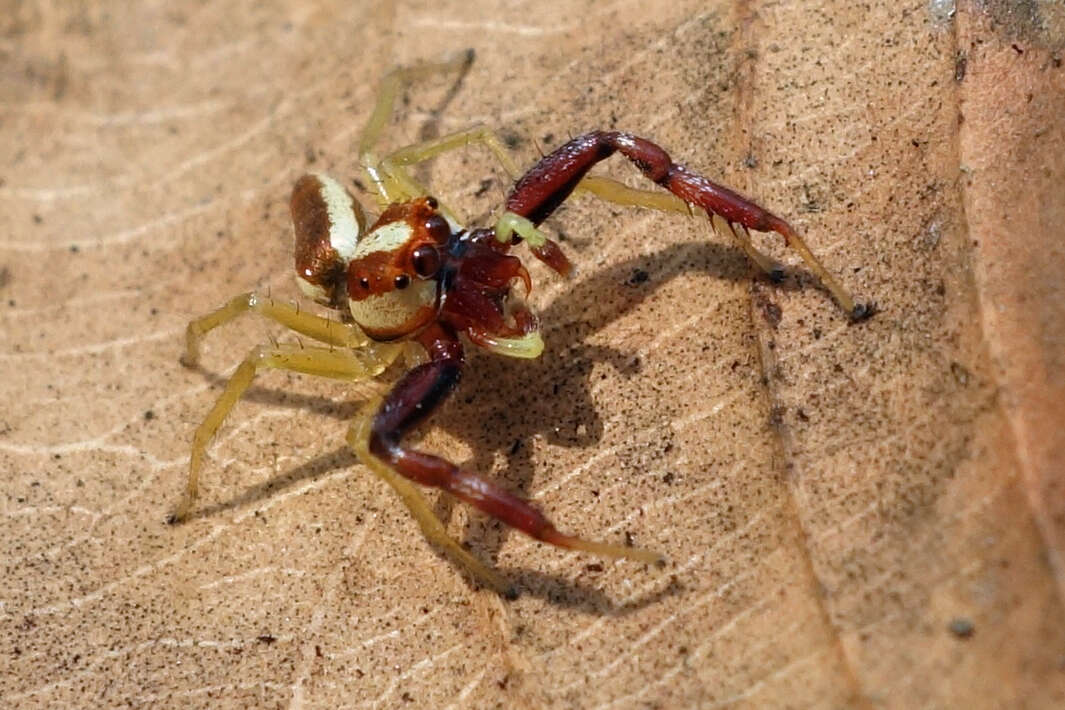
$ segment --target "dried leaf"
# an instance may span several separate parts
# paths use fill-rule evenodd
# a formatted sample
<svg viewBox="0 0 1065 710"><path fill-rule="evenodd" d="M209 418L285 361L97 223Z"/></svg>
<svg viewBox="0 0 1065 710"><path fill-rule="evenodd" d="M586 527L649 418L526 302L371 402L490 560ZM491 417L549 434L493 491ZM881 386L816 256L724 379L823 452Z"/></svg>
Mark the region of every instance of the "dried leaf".
<svg viewBox="0 0 1065 710"><path fill-rule="evenodd" d="M1047 4L826 5L695 3L490 4L476 1L404 5L141 6L15 4L0 22L5 71L0 74L0 394L0 467L4 482L0 619L0 703L6 706L575 707L1060 707L1065 705L1065 483L1063 310L1065 126L1062 13ZM567 532L652 547L671 558L662 571L549 549L440 499L450 529L523 590L516 603L475 588L427 544L399 502L342 447L346 422L371 390L273 373L262 377L212 446L198 517L179 527L165 525L183 486L190 436L229 371L255 343L285 335L250 319L207 340L204 372L178 365L186 321L253 286L292 299L287 190L306 169L355 178L354 144L381 75L391 66L474 46L479 57L463 80L427 80L407 91L387 140L394 147L481 122L498 127L522 165L581 130L615 126L656 138L680 160L751 195L794 223L846 285L882 308L871 321L851 326L780 244L759 236L761 246L792 266L783 285L757 278L740 250L711 236L706 222L576 199L548 223L578 268L567 283L532 265L548 350L538 362L474 355L460 391L424 432L423 447L442 452L531 497ZM482 224L500 204L508 182L489 156L473 148L419 169L436 194ZM619 160L605 171L636 186L636 171Z"/></svg>

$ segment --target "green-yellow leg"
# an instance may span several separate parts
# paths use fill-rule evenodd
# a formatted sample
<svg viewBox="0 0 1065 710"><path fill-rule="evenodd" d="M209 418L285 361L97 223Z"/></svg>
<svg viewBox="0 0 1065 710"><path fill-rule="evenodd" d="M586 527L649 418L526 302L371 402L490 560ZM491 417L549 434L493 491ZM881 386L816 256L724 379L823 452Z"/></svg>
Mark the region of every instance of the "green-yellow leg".
<svg viewBox="0 0 1065 710"><path fill-rule="evenodd" d="M578 190L588 192L601 199L617 205L642 207L667 212L674 212L692 215L693 211L691 206L675 196L665 192L637 189L603 176L587 176L578 185ZM755 248L748 233L742 225L730 225L721 215L709 214L714 230L721 236L734 239L757 267L772 277L776 277L780 272L780 268L772 259ZM805 256L800 248L800 255Z"/></svg>
<svg viewBox="0 0 1065 710"><path fill-rule="evenodd" d="M691 215L692 207L671 193L660 191L633 188L611 178L597 175L588 175L578 184L576 191L590 193L603 200L617 205L642 207L665 212L674 212Z"/></svg>
<svg viewBox="0 0 1065 710"><path fill-rule="evenodd" d="M515 590L499 574L478 560L447 534L445 528L415 484L398 474L369 451L368 444L373 418L380 405L380 399L369 403L364 412L352 423L347 438L348 442L361 462L392 487L415 519L426 537L441 548L465 569L479 583L507 597L515 597Z"/></svg>
<svg viewBox="0 0 1065 710"><path fill-rule="evenodd" d="M517 168L497 134L487 127L479 126L402 148L384 158L380 163L379 172L381 178L390 192L398 194L404 199L408 199L429 194L427 190L411 177L406 167L432 158L446 152L478 144L486 146L500 163L511 179L517 179ZM448 219L457 224L462 223L451 210L441 203L440 209Z"/></svg>
<svg viewBox="0 0 1065 710"><path fill-rule="evenodd" d="M724 218L716 214L709 215L714 231L721 236L730 236L737 241L749 259L768 275L772 278L782 275L780 267L772 259L755 248L747 231L740 223L730 225Z"/></svg>
<svg viewBox="0 0 1065 710"><path fill-rule="evenodd" d="M260 345L252 349L230 378L215 404L197 429L193 437L185 496L172 518L177 522L187 517L198 496L199 476L207 446L227 416L250 385L258 371L265 368L273 368L350 381L369 379L381 373L401 351L402 346L394 344L373 344L356 351L345 348L338 349L317 346L307 347L296 344L283 344L275 346Z"/></svg>
<svg viewBox="0 0 1065 710"><path fill-rule="evenodd" d="M461 70L471 63L474 55L472 50L465 50L444 61L397 68L388 73L381 82L375 106L361 134L358 146L359 158L370 180L374 184L384 203L400 201L403 197L395 192L398 186L392 181L391 185L379 171L379 162L373 151L392 115L396 97L405 85L420 78L437 74Z"/></svg>
<svg viewBox="0 0 1065 710"><path fill-rule="evenodd" d="M601 176L587 176L578 184L578 190L590 192L600 198L615 204L644 207L664 211L691 213L691 207L673 195L653 191L631 188L615 180ZM789 247L796 251L809 268L829 291L846 312L855 314L855 303L852 296L820 262L799 234L790 229L783 235ZM755 264L774 279L780 275L780 267L775 261L755 248L745 228L739 224L730 225L721 215L709 214L716 233L732 236Z"/></svg>
<svg viewBox="0 0 1065 710"><path fill-rule="evenodd" d="M504 212L495 223L494 228L496 239L502 243L510 242L514 234L518 234L532 249L544 246L548 240L546 235L530 220L513 212Z"/></svg>
<svg viewBox="0 0 1065 710"><path fill-rule="evenodd" d="M186 351L182 359L183 364L192 367L199 363L199 342L210 331L248 312L255 312L296 332L323 343L344 348L363 348L371 342L357 326L333 320L302 311L298 307L288 303L279 302L252 292L247 292L234 297L222 307L190 322L186 331Z"/></svg>

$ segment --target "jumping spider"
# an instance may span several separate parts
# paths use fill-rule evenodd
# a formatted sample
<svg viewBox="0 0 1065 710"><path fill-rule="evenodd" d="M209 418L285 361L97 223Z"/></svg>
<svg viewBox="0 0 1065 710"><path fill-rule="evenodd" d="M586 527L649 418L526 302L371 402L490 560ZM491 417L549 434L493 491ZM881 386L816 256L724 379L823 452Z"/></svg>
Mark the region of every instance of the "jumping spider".
<svg viewBox="0 0 1065 710"><path fill-rule="evenodd" d="M460 333L476 346L514 358L537 358L544 348L535 315L508 296L515 280L531 289L530 275L510 250L524 241L534 256L565 277L572 267L562 250L537 227L579 187L615 204L684 212L705 210L717 232L735 239L756 265L773 276L776 264L752 246L747 229L780 233L854 320L870 314L822 266L790 225L749 200L675 163L662 148L643 138L616 131L595 131L574 138L548 155L521 176L495 132L479 127L407 147L378 160L372 151L391 114L396 94L415 77L465 68L472 59L472 51L447 61L394 70L383 80L380 95L359 142L359 158L384 210L374 222L368 219L361 206L339 182L319 173L299 178L291 196L297 283L302 291L319 304L337 312L338 320L317 316L251 292L188 324L185 365L198 363L200 341L207 332L251 310L321 344L314 347L288 343L259 345L247 355L194 435L185 496L172 520L185 520L197 499L199 475L208 443L261 368L277 368L351 382L380 375L412 341L424 348L423 360L399 379L382 403L376 399L351 426L347 439L360 461L393 487L430 540L440 545L478 581L509 596L514 589L450 538L414 483L439 488L532 537L557 546L648 563L663 562L661 554L636 548L585 540L559 532L534 506L478 475L404 444L405 434L429 417L456 388L465 362ZM516 182L505 202L504 212L492 227L469 229L413 179L406 167L444 152L476 143L486 145ZM617 152L632 161L646 177L672 193L638 190L604 177L586 176L591 167Z"/></svg>

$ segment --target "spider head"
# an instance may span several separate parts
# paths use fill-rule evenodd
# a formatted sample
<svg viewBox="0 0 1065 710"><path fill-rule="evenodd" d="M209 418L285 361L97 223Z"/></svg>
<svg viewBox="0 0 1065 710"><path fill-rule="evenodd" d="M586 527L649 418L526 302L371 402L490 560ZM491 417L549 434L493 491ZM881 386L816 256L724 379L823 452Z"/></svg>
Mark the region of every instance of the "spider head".
<svg viewBox="0 0 1065 710"><path fill-rule="evenodd" d="M359 241L347 266L346 281L348 305L353 318L368 336L376 340L393 340L416 334L436 318L440 305L440 282L438 277L444 260L444 251L453 231L446 219L437 212L437 203L433 198L423 197L409 202L391 205Z"/></svg>
<svg viewBox="0 0 1065 710"><path fill-rule="evenodd" d="M295 260L297 284L304 293L320 304L336 309L348 308L354 320L369 337L378 340L393 340L416 334L436 317L440 302L439 274L452 229L449 223L437 210L436 200L428 197L390 206L368 230L365 215L360 205L341 184L324 174L308 174L297 181L290 201L295 234Z"/></svg>

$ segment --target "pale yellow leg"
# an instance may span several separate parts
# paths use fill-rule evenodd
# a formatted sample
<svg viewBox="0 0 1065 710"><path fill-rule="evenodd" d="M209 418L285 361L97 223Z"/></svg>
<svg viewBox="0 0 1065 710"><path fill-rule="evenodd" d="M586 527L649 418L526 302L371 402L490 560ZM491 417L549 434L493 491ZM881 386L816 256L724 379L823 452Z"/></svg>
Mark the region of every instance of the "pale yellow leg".
<svg viewBox="0 0 1065 710"><path fill-rule="evenodd" d="M667 212L673 212L692 215L694 211L690 205L674 195L667 192L637 189L603 176L587 176L578 185L578 190L588 192L599 198L614 204L647 208ZM727 221L719 215L706 213L712 222L713 227L718 234L735 240L755 265L769 275L775 278L780 274L780 267L769 257L756 249L742 225L729 225Z"/></svg>
<svg viewBox="0 0 1065 710"><path fill-rule="evenodd" d="M423 533L430 541L440 547L457 562L478 582L505 596L515 597L515 590L496 572L478 560L447 534L445 528L415 484L398 474L369 451L369 438L373 418L380 405L379 399L370 403L363 412L353 423L348 433L347 440L361 462L380 478L390 485L406 506L419 525Z"/></svg>
<svg viewBox="0 0 1065 710"><path fill-rule="evenodd" d="M497 133L485 126L475 126L467 129L399 149L386 157L382 162L400 166L408 166L437 156L443 153L479 144L488 148L510 177L515 180L518 176L518 169Z"/></svg>
<svg viewBox="0 0 1065 710"><path fill-rule="evenodd" d="M284 344L276 346L258 346L252 349L230 378L215 404L197 429L193 437L185 496L173 517L176 522L187 518L198 495L198 480L207 446L227 416L250 385L258 371L265 368L275 368L341 380L354 381L371 378L381 373L402 350L402 346L395 344L373 344L356 351L345 348L337 349L326 347L306 347L296 344Z"/></svg>
<svg viewBox="0 0 1065 710"><path fill-rule="evenodd" d="M826 269L812 252L799 234L791 229L785 236L790 247L797 251L802 259L829 291L842 308L854 319L859 320L867 317L875 311L875 305L857 305L851 295L830 272Z"/></svg>
<svg viewBox="0 0 1065 710"><path fill-rule="evenodd" d="M511 179L517 179L517 167L507 152L501 140L495 132L483 125L472 128L402 148L384 158L380 163L379 170L382 178L393 192L397 193L405 200L429 194L427 190L411 177L406 167L432 158L446 152L478 144L486 146L500 163ZM447 207L441 202L440 211L455 224L462 223L451 209Z"/></svg>
<svg viewBox="0 0 1065 710"><path fill-rule="evenodd" d="M767 274L775 278L782 273L780 267L772 259L755 248L746 229L740 224L730 225L721 215L708 213L714 231L720 236L733 238L741 247L748 257L761 269Z"/></svg>
<svg viewBox="0 0 1065 710"><path fill-rule="evenodd" d="M586 176L578 185L577 190L589 192L604 200L619 205L644 207L669 212L692 213L691 206L670 193L632 188L610 178L599 176ZM818 278L844 310L857 319L869 313L864 309L856 310L854 298L821 263L801 237L793 229L784 235L788 245L796 251L809 268ZM780 266L772 259L755 248L745 228L739 224L730 224L720 215L708 213L716 233L730 236L737 241L748 256L757 266L774 279L779 278L781 271Z"/></svg>
<svg viewBox="0 0 1065 710"><path fill-rule="evenodd" d="M442 62L426 63L410 67L403 67L392 70L382 80L375 106L361 134L358 146L359 158L368 177L375 186L385 204L403 199L397 192L397 185L381 174L379 162L373 151L392 115L396 97L405 85L420 78L436 74L462 70L473 61L473 50L465 50Z"/></svg>
<svg viewBox="0 0 1065 710"><path fill-rule="evenodd" d="M363 348L371 342L356 325L333 320L302 311L298 307L288 303L279 302L252 292L240 294L218 309L189 323L186 332L186 351L182 359L183 364L192 367L199 362L199 342L210 331L248 312L255 312L292 330L320 342L344 348Z"/></svg>
<svg viewBox="0 0 1065 710"><path fill-rule="evenodd" d="M690 205L671 193L657 190L646 190L629 187L623 183L608 177L596 175L587 175L577 186L576 191L590 193L603 200L617 205L642 207L667 212L674 212L691 215L693 210Z"/></svg>

